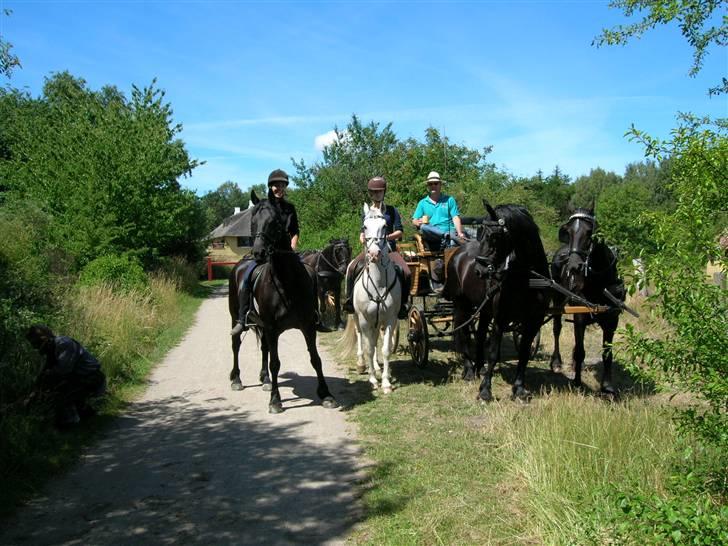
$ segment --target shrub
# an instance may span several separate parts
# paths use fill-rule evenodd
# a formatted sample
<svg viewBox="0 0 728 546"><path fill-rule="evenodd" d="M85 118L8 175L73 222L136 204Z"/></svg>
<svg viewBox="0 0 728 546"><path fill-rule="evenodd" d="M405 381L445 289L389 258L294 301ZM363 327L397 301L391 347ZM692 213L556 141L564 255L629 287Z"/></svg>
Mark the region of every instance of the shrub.
<svg viewBox="0 0 728 546"><path fill-rule="evenodd" d="M111 286L115 289L124 291L135 290L142 290L148 286L148 279L139 261L128 256L104 255L90 262L83 268L80 278L80 284L87 286L95 286L105 284Z"/></svg>

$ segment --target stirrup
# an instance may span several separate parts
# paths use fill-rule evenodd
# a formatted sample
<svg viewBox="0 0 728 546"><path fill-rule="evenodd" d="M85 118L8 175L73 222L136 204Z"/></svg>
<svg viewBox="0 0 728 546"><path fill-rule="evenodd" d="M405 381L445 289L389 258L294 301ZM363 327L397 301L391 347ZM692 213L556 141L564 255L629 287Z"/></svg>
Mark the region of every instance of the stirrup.
<svg viewBox="0 0 728 546"><path fill-rule="evenodd" d="M242 332L247 330L248 329L246 325L239 321L238 321L231 331L230 334L232 336L240 335Z"/></svg>

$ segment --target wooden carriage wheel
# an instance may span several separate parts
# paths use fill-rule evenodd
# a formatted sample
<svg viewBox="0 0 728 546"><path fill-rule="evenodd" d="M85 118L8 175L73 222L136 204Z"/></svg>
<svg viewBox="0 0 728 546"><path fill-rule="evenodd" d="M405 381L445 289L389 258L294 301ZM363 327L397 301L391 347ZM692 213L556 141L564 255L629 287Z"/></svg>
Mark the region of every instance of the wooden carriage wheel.
<svg viewBox="0 0 728 546"><path fill-rule="evenodd" d="M407 336L411 355L415 365L421 368L427 364L429 351L429 337L426 320L423 311L421 307L417 305L412 305L408 315L408 332Z"/></svg>

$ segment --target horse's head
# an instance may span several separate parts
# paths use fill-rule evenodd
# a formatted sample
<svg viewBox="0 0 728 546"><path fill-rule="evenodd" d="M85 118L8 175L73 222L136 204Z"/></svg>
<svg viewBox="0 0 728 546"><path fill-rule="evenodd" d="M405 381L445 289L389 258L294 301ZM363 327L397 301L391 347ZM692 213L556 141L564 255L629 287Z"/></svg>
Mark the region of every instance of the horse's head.
<svg viewBox="0 0 728 546"><path fill-rule="evenodd" d="M256 261L265 261L269 259L280 240L288 235L287 234L280 213L276 207L268 200L260 200L253 190L251 193L251 201L255 204L251 217L251 232L254 236L253 247L253 255Z"/></svg>
<svg viewBox="0 0 728 546"><path fill-rule="evenodd" d="M483 219L478 231L480 235L478 242L478 252L476 258L475 272L478 277L482 279L488 279L494 277L511 252L511 248L508 230L504 219L498 218L494 210L488 203L484 201L485 207L490 215Z"/></svg>
<svg viewBox="0 0 728 546"><path fill-rule="evenodd" d="M589 264L589 257L593 244L593 234L596 228L596 222L593 209L578 208L559 229L559 240L568 246L568 259L565 265L566 275L569 281L569 288L577 292L583 290Z"/></svg>
<svg viewBox="0 0 728 546"><path fill-rule="evenodd" d="M366 254L368 262L376 262L387 256L389 248L386 239L386 221L381 210L373 207L371 209L366 203L364 206L364 234L366 249Z"/></svg>
<svg viewBox="0 0 728 546"><path fill-rule="evenodd" d="M329 241L331 248L332 262L338 272L345 275L348 264L351 260L352 250L350 245L348 239L333 239Z"/></svg>

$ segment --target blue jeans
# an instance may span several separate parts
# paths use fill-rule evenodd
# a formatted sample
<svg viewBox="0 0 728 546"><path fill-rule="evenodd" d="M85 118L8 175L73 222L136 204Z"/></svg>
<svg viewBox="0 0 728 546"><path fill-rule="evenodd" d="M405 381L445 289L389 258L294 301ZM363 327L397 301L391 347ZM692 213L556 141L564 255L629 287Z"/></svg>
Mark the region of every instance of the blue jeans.
<svg viewBox="0 0 728 546"><path fill-rule="evenodd" d="M456 246L455 241L451 238L456 237L457 234L455 230L451 230L447 232L428 224L422 224L420 227L420 232L426 245L431 250L438 251L443 249L447 246Z"/></svg>

